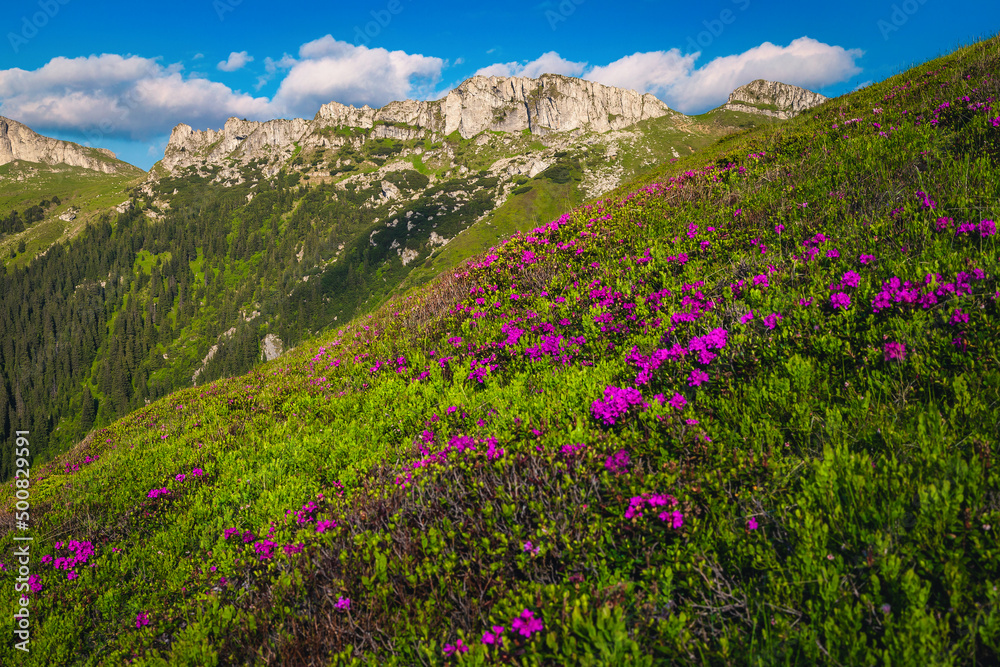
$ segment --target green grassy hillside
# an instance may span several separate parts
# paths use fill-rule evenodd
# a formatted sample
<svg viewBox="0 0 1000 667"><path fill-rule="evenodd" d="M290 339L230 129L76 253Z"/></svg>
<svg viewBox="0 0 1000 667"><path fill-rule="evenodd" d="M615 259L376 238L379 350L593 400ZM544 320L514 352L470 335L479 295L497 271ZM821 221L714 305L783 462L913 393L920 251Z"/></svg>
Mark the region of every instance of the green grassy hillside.
<svg viewBox="0 0 1000 667"><path fill-rule="evenodd" d="M130 199L129 191L145 179L145 172L119 161L119 173L108 174L80 167L72 167L64 164L53 166L22 161L17 161L0 166L0 218L14 211L21 211L44 200L58 197L62 203L48 211L45 219L17 234L0 235L0 260L9 267L25 266L34 256L50 247L54 243L72 238L101 212L114 207ZM62 220L59 216L71 211L76 214L73 220ZM20 242L25 243L25 250L17 252Z"/></svg>
<svg viewBox="0 0 1000 667"><path fill-rule="evenodd" d="M245 375L174 393L102 429L17 484L30 493L30 527L0 537L5 569L0 604L15 609L15 536L33 536L26 594L31 653L0 646L3 664L156 665L273 664L277 665L434 664L988 665L1000 661L1000 484L997 461L1000 426L1000 269L995 222L1000 210L1000 41L994 37L812 110L808 116L742 133L503 243L424 286ZM3 507L15 511L15 482L3 487Z"/></svg>

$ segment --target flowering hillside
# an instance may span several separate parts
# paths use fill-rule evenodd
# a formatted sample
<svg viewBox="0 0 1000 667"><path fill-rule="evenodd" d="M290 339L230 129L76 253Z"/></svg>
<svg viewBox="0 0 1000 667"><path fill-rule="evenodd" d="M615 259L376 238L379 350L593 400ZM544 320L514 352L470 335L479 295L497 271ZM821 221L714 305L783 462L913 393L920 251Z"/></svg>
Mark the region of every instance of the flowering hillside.
<svg viewBox="0 0 1000 667"><path fill-rule="evenodd" d="M710 150L665 167L657 176L518 236L413 294L239 378L178 392L88 437L72 453L32 473L31 653L0 647L3 664L159 665L540 664L995 664L1000 658L1000 475L997 464L1000 429L1000 265L996 227L1000 207L1000 42L994 37L812 110L810 116L725 139ZM17 531L0 538L5 567L2 605L13 608Z"/></svg>

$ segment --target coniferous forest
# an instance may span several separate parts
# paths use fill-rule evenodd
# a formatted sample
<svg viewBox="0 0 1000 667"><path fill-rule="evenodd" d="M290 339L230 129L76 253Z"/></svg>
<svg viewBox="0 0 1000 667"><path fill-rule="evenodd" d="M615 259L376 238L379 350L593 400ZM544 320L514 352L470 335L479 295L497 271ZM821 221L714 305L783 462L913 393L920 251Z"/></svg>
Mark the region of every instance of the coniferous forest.
<svg viewBox="0 0 1000 667"><path fill-rule="evenodd" d="M318 267L336 251L335 243L371 223L373 212L337 198L325 189L291 186L280 173L269 190L260 193L248 204L246 188L213 187L200 178L172 180L163 187L185 188L163 220L153 223L135 210L104 216L75 239L56 245L24 267L0 269L0 327L6 334L0 347L0 436L6 438L16 430L31 430L37 458L42 462L78 440L96 425L106 424L136 408L191 382L192 370L207 352L205 341L219 339L218 349L199 374L199 383L247 371L260 357L259 342L268 329L261 321L277 323L276 332L287 344L331 321L334 313L350 316L377 260L370 248L350 247L344 266L310 283L302 281L302 274ZM3 218L4 227L16 231L40 219L38 205ZM10 478L11 451L3 450L0 477ZM262 317L250 318L241 305L257 303ZM296 246L304 250L301 261L288 262Z"/></svg>

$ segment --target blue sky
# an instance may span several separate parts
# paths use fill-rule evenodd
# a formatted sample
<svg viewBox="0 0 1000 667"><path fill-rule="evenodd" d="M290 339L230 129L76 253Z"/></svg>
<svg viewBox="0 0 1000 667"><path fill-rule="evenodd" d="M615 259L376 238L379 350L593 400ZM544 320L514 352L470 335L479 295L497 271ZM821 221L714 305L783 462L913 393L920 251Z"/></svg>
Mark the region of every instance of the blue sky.
<svg viewBox="0 0 1000 667"><path fill-rule="evenodd" d="M259 121L277 117L313 117L320 104L331 101L379 106L393 99L434 99L476 73L533 76L550 71L650 92L684 113L698 113L722 104L732 89L756 78L782 80L834 97L1000 30L1000 3L995 0L843 0L838 3L737 0L680 3L649 0L578 0L490 3L389 0L348 4L219 0L87 3L82 0L12 0L0 20L0 112L46 135L108 148L145 170L160 158L172 127L184 121L197 129L219 128L230 115Z"/></svg>

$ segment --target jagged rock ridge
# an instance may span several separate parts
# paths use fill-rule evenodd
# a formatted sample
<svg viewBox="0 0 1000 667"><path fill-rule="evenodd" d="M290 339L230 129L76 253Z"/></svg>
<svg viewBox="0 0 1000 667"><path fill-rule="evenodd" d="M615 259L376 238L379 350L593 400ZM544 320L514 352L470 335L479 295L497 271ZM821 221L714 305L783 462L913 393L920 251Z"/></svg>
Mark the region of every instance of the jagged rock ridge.
<svg viewBox="0 0 1000 667"><path fill-rule="evenodd" d="M365 105L360 108L332 102L322 106L312 120L296 119L259 122L230 118L221 130L198 131L183 123L174 128L160 164L170 174L182 167L216 165L227 167L261 158L268 164L264 172L273 173L297 148L335 148L351 141L350 133L337 133L337 128L359 128L368 130L367 139L391 138L405 140L428 136L436 140L457 131L466 140L486 130L509 132L527 131L542 136L552 133L604 132L623 129L640 121L676 113L652 95L559 75L545 74L539 78L475 76L465 81L439 101L394 101L377 110Z"/></svg>
<svg viewBox="0 0 1000 667"><path fill-rule="evenodd" d="M65 164L71 166L81 167L106 173L117 173L126 163L119 161L112 151L101 148L90 148L71 142L54 139L40 135L21 123L0 115L0 165L20 160L50 165Z"/></svg>
<svg viewBox="0 0 1000 667"><path fill-rule="evenodd" d="M732 92L723 108L731 110L765 115L781 119L788 119L807 109L818 105L827 100L825 96L793 85L777 82L758 79L736 89Z"/></svg>

